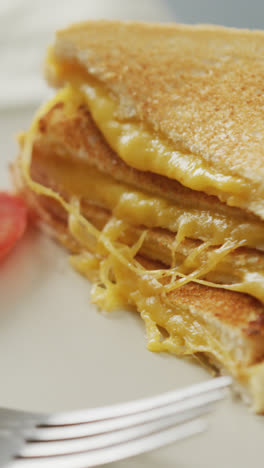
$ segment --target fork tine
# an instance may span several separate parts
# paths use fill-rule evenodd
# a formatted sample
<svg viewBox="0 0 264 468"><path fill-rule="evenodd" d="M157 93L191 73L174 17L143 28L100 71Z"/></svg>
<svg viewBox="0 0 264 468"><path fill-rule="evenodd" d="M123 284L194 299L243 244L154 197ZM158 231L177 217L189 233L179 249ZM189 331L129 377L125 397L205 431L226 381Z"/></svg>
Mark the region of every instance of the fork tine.
<svg viewBox="0 0 264 468"><path fill-rule="evenodd" d="M225 392L224 389L218 389L207 394L203 394L196 397L179 402L172 403L164 407L160 407L148 410L148 411L126 416L122 416L104 421L95 422L78 425L43 428L36 428L32 434L27 433L27 441L36 444L36 442L54 441L64 440L79 439L86 437L111 433L127 428L136 426L160 419L164 419L177 414L179 422L189 419L194 413L194 416L202 413L208 411L209 407L223 397ZM190 410L193 413L190 415Z"/></svg>
<svg viewBox="0 0 264 468"><path fill-rule="evenodd" d="M35 442L28 443L18 455L26 457L31 457L50 456L84 452L90 450L101 449L111 445L113 446L132 439L136 439L161 430L192 419L197 419L197 417L209 412L217 401L223 397L223 390L217 390L208 398L203 395L181 403L177 403L170 407L165 409L160 408L154 411L154 417L151 412L147 417L143 414L135 415L138 419L136 423L129 424L121 430L114 430L98 435L91 434L89 437L83 438L61 440L57 441Z"/></svg>
<svg viewBox="0 0 264 468"><path fill-rule="evenodd" d="M42 422L41 427L61 426L78 424L109 419L137 413L158 407L166 406L174 402L181 401L200 395L208 393L214 390L226 388L231 385L232 381L231 377L226 376L209 380L205 382L190 386L189 387L152 397L121 404L113 405L99 408L95 408L67 413L61 413L49 415Z"/></svg>
<svg viewBox="0 0 264 468"><path fill-rule="evenodd" d="M31 458L17 459L14 467L21 468L89 468L127 458L154 450L191 436L203 432L206 428L208 424L204 421L199 419L184 424L180 426L166 428L160 432L156 432L148 435L142 438L132 440L102 449L74 455L67 455L60 457L55 456L48 458Z"/></svg>

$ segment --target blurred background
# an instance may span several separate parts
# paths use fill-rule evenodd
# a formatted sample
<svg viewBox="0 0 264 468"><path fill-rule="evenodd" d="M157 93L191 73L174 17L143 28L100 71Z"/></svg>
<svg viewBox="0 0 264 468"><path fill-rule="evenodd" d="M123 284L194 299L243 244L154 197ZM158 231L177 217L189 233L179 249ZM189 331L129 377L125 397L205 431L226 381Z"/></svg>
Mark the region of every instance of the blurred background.
<svg viewBox="0 0 264 468"><path fill-rule="evenodd" d="M228 26L262 29L264 28L264 0L178 0L169 0L164 2L168 4L174 13L179 21L190 23L205 23L220 24Z"/></svg>
<svg viewBox="0 0 264 468"><path fill-rule="evenodd" d="M109 18L157 21L176 21L190 23L212 23L232 26L254 28L264 28L264 0L131 0L0 0L0 54L1 58L0 77L0 109L29 105L34 106L44 99L47 89L42 77L41 68L47 44L52 42L54 31L58 28L73 22L90 18Z"/></svg>

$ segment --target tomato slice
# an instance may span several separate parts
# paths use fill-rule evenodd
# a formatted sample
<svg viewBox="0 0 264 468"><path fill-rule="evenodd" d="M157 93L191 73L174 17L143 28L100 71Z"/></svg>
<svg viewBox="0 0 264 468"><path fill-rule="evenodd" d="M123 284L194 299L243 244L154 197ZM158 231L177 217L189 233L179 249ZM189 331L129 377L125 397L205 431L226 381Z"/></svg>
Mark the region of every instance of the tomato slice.
<svg viewBox="0 0 264 468"><path fill-rule="evenodd" d="M27 223L27 210L24 201L20 197L9 194L4 192L0 192L0 260L10 251L15 244L22 236L26 229Z"/></svg>

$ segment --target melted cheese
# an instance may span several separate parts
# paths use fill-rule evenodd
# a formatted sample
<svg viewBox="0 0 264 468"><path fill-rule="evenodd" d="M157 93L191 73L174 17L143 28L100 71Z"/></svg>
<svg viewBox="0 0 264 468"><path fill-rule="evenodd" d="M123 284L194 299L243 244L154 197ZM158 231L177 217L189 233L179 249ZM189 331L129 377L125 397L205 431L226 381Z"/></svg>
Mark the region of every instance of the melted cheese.
<svg viewBox="0 0 264 468"><path fill-rule="evenodd" d="M91 201L113 213L115 217L125 220L133 225L143 225L149 228L160 227L177 233L177 242L182 241L185 237L207 241L212 244L219 245L231 240L239 245L245 245L259 248L263 247L264 231L263 222L252 221L247 222L241 217L232 218L219 214L214 213L213 209L209 211L201 211L197 209L186 209L162 197L151 195L120 182L81 161L69 159L60 157L44 157L43 167L47 174L48 180L53 181L55 186L71 196L76 195L82 199Z"/></svg>
<svg viewBox="0 0 264 468"><path fill-rule="evenodd" d="M122 120L119 115L119 107L116 101L99 81L89 74L85 68L78 62L58 62L54 56L54 51L50 47L46 62L55 79L65 83L69 82L79 89L83 91L89 109L96 124L113 150L130 166L140 170L153 172L177 180L184 186L210 194L216 195L231 205L240 206L251 196L252 188L244 181L238 177L222 174L212 168L202 157L175 147L160 134L147 127L144 123L131 119Z"/></svg>
<svg viewBox="0 0 264 468"><path fill-rule="evenodd" d="M98 304L100 308L110 311L118 307L135 307L139 312L146 325L147 335L147 346L150 351L159 352L168 352L179 355L187 355L199 352L209 352L221 361L225 361L228 368L234 372L236 367L231 354L222 347L217 337L207 330L204 324L196 318L195 320L190 312L185 309L177 309L170 301L163 283L165 271L151 271L140 268L140 264L136 263L134 258L141 246L144 239L144 233L132 248L119 244L118 239L126 226L119 220L112 218L103 231L102 236L107 235L113 245L121 250L123 258L126 258L126 262L121 262L114 253L109 253L106 257L102 257L97 265L99 272L97 281L93 287L91 296L94 303ZM87 249L89 245L89 239L81 234L82 230L79 218L72 217L71 232ZM75 268L81 273L87 275L86 264L87 252L80 255L72 257L72 262ZM168 336L164 337L160 327L165 330ZM137 271L131 267L132 263L139 268ZM94 258L98 260L97 254L97 248L94 252ZM89 272L91 258L88 253ZM163 275L163 281L158 281Z"/></svg>
<svg viewBox="0 0 264 468"><path fill-rule="evenodd" d="M88 107L96 124L113 150L130 166L140 170L153 172L177 180L184 185L192 189L206 192L212 194L219 194L219 190L228 193L242 196L247 190L245 183L241 179L228 175L222 175L210 167L196 155L178 150L175 150L171 144L163 139L161 135L153 133L142 123L128 120L123 121L118 118L118 106L102 86L95 81L87 78L85 83L81 88L85 94Z"/></svg>
<svg viewBox="0 0 264 468"><path fill-rule="evenodd" d="M177 309L169 299L162 283L154 276L153 272L145 270L143 274L138 274L129 267L129 263L133 261L142 241L142 237L134 250L125 248L122 253L127 259L127 264L121 263L115 256L111 254L101 260L99 268L99 277L92 290L92 301L105 310L110 311L118 307L136 307L145 323L147 334L147 346L150 351L157 352L168 352L179 355L188 355L199 352L207 352L214 355L220 361L225 362L230 371L236 372L235 358L230 351L226 351L221 344L216 334L207 330L205 324L185 309ZM116 245L116 238L124 227L120 221L112 219L110 223L110 231L107 225L103 233L108 233L112 242ZM86 253L78 256L74 267L83 274L81 257ZM75 224L72 232L78 236L78 220L75 219ZM166 332L165 337L162 329Z"/></svg>

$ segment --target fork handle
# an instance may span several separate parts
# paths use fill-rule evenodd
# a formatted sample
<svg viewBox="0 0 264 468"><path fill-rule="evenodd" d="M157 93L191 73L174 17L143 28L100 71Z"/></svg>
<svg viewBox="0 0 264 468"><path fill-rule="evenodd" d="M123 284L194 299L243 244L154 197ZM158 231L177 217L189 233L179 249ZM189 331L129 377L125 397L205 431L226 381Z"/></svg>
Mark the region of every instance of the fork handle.
<svg viewBox="0 0 264 468"><path fill-rule="evenodd" d="M39 420L39 415L31 414L18 411L0 408L0 468L12 467L15 462L15 455L19 453L24 444L24 441L27 436L28 431L30 431Z"/></svg>
<svg viewBox="0 0 264 468"><path fill-rule="evenodd" d="M16 436L13 431L11 431L7 429L0 429L0 467L9 467L12 462L13 459L14 462L14 455L19 452L20 448L22 448L23 444L23 439Z"/></svg>

